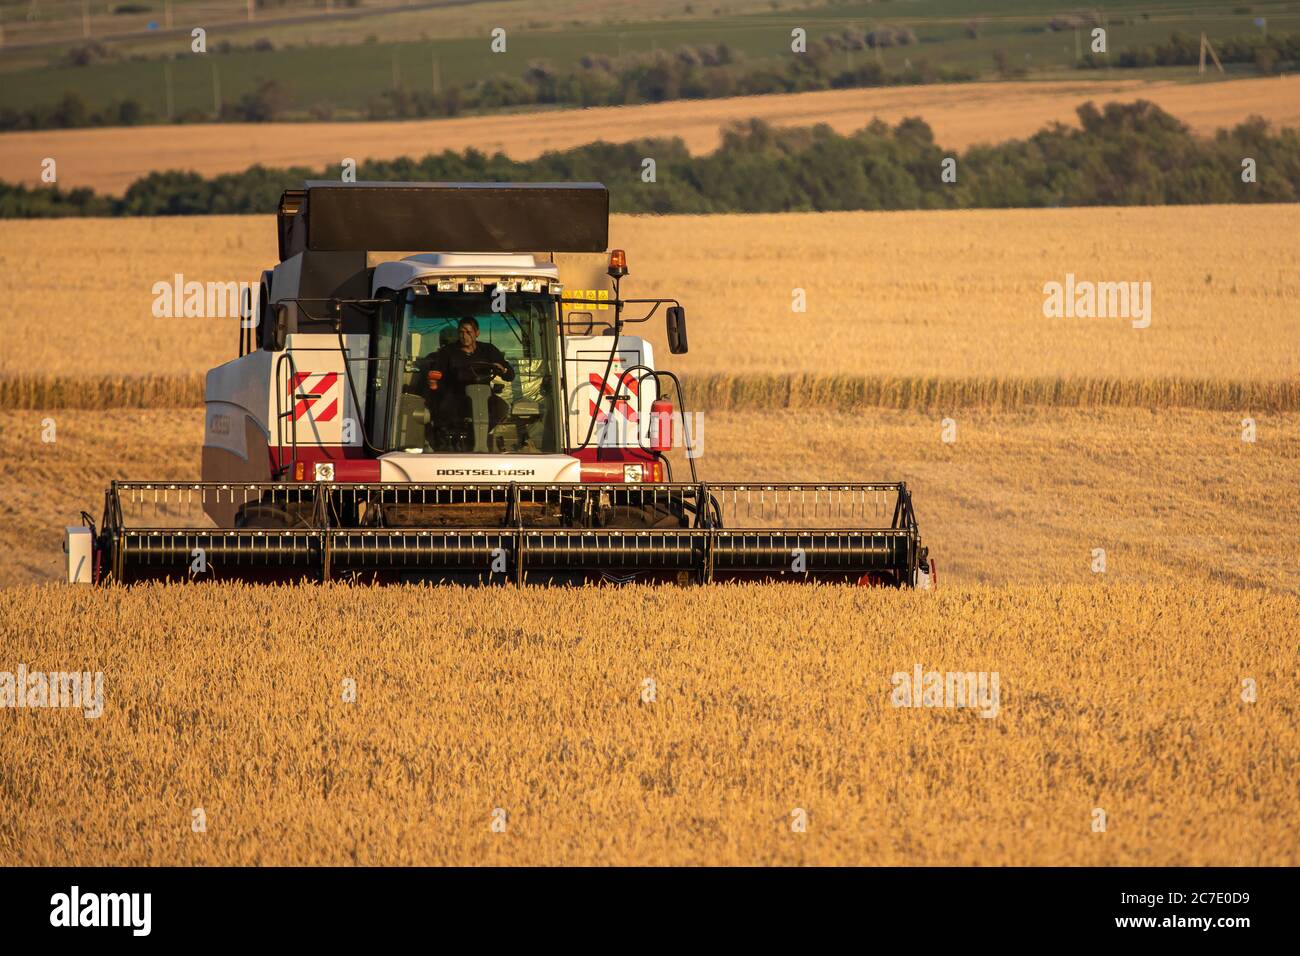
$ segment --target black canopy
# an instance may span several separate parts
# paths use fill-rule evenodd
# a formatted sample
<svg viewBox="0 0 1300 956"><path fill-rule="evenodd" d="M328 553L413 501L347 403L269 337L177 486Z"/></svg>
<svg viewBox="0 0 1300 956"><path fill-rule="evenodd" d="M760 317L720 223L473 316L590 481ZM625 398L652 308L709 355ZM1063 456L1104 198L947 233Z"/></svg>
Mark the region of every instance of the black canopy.
<svg viewBox="0 0 1300 956"><path fill-rule="evenodd" d="M311 181L304 188L283 192L278 217L280 261L304 251L585 252L604 252L608 244L608 189L601 183L396 183Z"/></svg>

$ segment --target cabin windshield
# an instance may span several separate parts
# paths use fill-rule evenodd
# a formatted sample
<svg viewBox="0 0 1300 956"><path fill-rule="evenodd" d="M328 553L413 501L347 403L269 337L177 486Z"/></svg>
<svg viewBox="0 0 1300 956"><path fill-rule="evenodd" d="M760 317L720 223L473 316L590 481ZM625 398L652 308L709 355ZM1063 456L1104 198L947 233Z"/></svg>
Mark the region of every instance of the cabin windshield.
<svg viewBox="0 0 1300 956"><path fill-rule="evenodd" d="M554 299L542 294L506 293L503 311L493 310L495 293L490 288L482 293L407 293L392 345L397 409L393 416L390 449L411 452L462 452L500 454L556 453L563 450L561 429Z"/></svg>

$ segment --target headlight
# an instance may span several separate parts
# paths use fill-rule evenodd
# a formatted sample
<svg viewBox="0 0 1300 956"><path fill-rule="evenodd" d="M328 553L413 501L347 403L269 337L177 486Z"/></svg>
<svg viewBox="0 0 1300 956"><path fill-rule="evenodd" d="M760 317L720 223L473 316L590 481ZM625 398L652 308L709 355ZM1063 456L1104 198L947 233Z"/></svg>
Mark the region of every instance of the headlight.
<svg viewBox="0 0 1300 956"><path fill-rule="evenodd" d="M624 482L643 482L644 466L641 464L625 464L623 468Z"/></svg>
<svg viewBox="0 0 1300 956"><path fill-rule="evenodd" d="M314 464L314 472L315 480L319 482L323 481L330 482L334 481L335 471L334 463L324 462Z"/></svg>

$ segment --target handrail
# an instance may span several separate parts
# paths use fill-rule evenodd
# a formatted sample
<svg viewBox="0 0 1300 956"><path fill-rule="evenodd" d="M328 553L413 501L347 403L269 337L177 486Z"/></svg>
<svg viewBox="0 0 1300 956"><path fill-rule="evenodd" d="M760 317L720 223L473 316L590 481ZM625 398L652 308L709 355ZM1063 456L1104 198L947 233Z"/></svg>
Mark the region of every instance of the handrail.
<svg viewBox="0 0 1300 956"><path fill-rule="evenodd" d="M692 441L689 430L686 398L679 377L671 370L656 370L649 366L639 363L624 370L620 379L620 385L625 376L638 369L647 370L638 377L637 396L637 413L639 426L643 410L643 400L642 385L646 378L653 377L656 383L656 394L661 395L662 389L659 383L659 376L669 378L675 386L680 402L687 461L690 469L692 482L698 482L698 476L694 458L691 453ZM654 448L649 448L642 444L639 428L637 434L639 450L654 453Z"/></svg>
<svg viewBox="0 0 1300 956"><path fill-rule="evenodd" d="M275 382L277 439L276 457L277 467L276 477L282 476L287 472L292 474L291 467L297 464L297 418L292 414L296 408L297 396L290 395L293 401L288 411L282 411L280 382L281 378L281 366L287 360L290 367L292 388L296 388L299 375L292 352L287 349L277 357L274 378ZM282 464L283 434L283 420L287 415L291 419L291 460L289 465Z"/></svg>

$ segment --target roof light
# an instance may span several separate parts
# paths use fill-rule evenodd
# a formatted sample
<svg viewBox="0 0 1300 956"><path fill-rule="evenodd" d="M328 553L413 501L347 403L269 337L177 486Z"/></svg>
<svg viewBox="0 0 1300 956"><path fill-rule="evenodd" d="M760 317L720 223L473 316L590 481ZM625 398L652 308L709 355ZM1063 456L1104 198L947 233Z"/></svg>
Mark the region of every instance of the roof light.
<svg viewBox="0 0 1300 956"><path fill-rule="evenodd" d="M562 295L564 288L563 284L559 282L551 282L549 285L549 292L554 295Z"/></svg>
<svg viewBox="0 0 1300 956"><path fill-rule="evenodd" d="M522 279L519 283L519 290L522 292L539 292L542 286L542 282L537 279Z"/></svg>
<svg viewBox="0 0 1300 956"><path fill-rule="evenodd" d="M615 249L610 252L608 274L613 278L620 278L628 274L625 251L621 249Z"/></svg>
<svg viewBox="0 0 1300 956"><path fill-rule="evenodd" d="M418 295L429 295L429 290L426 284L417 284L412 287L413 294Z"/></svg>
<svg viewBox="0 0 1300 956"><path fill-rule="evenodd" d="M453 292L457 291L458 283L453 280L441 279L437 281L436 287L438 292Z"/></svg>
<svg viewBox="0 0 1300 956"><path fill-rule="evenodd" d="M461 284L461 291L468 293L480 293L484 291L484 284L480 281L466 281Z"/></svg>

